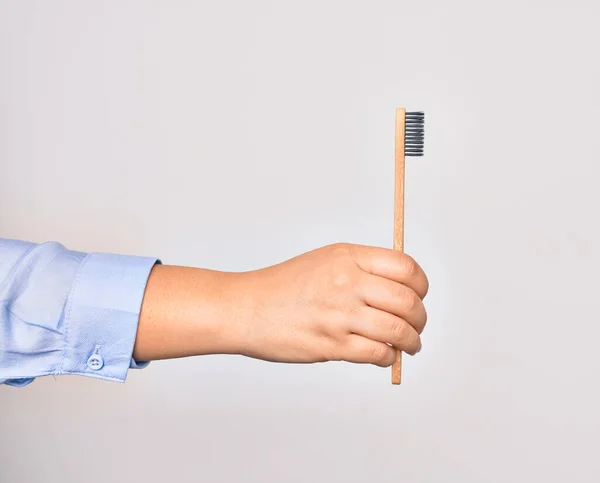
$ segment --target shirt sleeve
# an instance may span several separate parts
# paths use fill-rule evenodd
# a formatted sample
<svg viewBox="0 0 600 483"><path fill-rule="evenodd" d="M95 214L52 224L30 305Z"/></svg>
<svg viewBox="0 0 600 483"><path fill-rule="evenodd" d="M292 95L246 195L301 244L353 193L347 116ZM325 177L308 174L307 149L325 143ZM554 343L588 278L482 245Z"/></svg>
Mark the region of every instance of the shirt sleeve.
<svg viewBox="0 0 600 483"><path fill-rule="evenodd" d="M150 271L160 260L153 258L100 253L86 253L69 250L59 243L51 242L39 244L0 238L0 384L25 386L39 376L69 374L86 376L124 383L129 369L146 367L147 362L133 360L132 356L143 298Z"/></svg>

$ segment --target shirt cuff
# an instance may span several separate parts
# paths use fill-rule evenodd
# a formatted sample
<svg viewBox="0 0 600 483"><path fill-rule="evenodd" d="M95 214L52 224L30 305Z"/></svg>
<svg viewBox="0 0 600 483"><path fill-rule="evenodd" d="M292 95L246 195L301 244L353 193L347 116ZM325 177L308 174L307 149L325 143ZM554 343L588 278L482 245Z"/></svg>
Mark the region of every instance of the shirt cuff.
<svg viewBox="0 0 600 483"><path fill-rule="evenodd" d="M158 259L154 258L97 253L91 253L84 259L75 278L65 309L64 327L65 345L62 367L59 373L81 375L119 382L125 382L129 368L144 368L149 362L134 361L132 355L136 337L141 307L148 278L154 265L162 263Z"/></svg>

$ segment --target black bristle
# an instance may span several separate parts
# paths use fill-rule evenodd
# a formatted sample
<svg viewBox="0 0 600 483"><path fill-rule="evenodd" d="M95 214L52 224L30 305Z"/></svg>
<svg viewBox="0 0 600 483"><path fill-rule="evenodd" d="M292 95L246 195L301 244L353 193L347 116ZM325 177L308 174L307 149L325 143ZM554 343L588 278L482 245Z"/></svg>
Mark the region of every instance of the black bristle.
<svg viewBox="0 0 600 483"><path fill-rule="evenodd" d="M405 156L423 156L424 152L424 113L419 111L420 112L406 112L405 123Z"/></svg>

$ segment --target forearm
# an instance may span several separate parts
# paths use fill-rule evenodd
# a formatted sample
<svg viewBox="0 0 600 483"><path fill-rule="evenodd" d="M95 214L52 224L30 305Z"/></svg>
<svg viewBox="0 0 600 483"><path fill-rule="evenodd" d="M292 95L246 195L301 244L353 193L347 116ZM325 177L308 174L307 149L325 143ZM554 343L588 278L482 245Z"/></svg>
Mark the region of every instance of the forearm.
<svg viewBox="0 0 600 483"><path fill-rule="evenodd" d="M137 360L146 361L199 355L236 353L237 347L234 319L235 279L241 275L201 269L175 266L156 265L150 274L142 306L133 356Z"/></svg>

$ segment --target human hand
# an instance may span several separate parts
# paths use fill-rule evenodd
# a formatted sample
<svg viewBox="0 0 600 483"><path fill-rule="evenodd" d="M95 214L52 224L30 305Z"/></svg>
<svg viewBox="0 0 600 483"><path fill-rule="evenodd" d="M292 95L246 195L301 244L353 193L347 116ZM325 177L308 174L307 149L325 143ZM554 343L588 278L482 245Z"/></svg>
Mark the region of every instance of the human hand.
<svg viewBox="0 0 600 483"><path fill-rule="evenodd" d="M312 251L272 267L238 275L231 283L236 295L237 317L233 317L230 334L234 339L235 352L247 356L275 362L305 363L343 360L358 363L370 363L382 366L392 366L396 356L396 348L413 355L421 349L420 334L425 326L427 315L422 301L428 290L428 281L421 267L408 255L388 249L347 244L335 244Z"/></svg>

